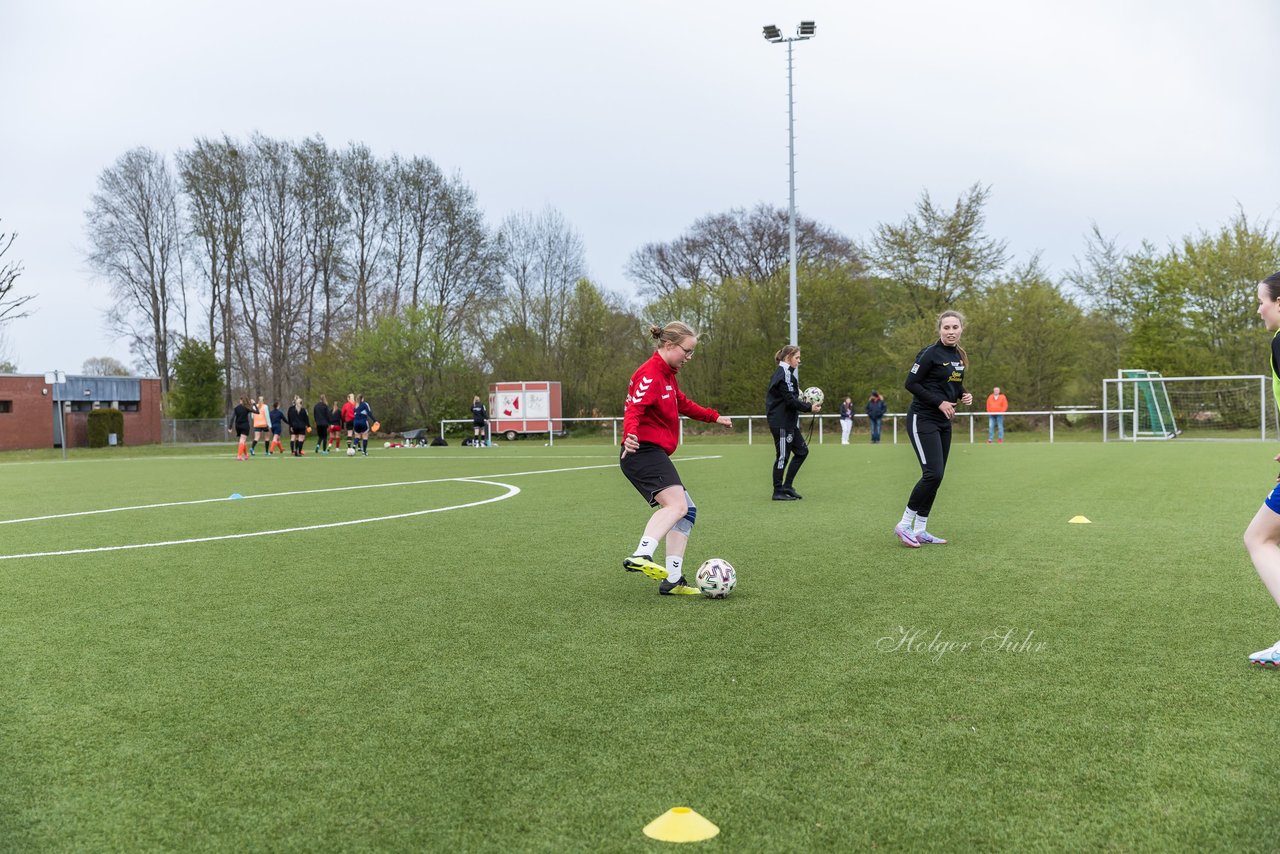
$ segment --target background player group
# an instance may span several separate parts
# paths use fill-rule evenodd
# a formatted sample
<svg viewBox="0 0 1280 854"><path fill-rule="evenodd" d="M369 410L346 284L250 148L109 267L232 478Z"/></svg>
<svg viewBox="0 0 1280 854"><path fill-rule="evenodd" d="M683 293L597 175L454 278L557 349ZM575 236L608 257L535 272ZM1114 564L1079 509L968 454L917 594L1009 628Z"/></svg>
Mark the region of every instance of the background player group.
<svg viewBox="0 0 1280 854"><path fill-rule="evenodd" d="M262 395L254 402L242 395L228 422L228 431L234 431L238 438L237 459L247 459L255 454L259 441L266 443L265 454L284 453L279 440L285 425L289 427L291 455L303 457L306 438L312 431L312 420L301 397L296 395L287 413L280 411L278 401L268 406ZM346 432L348 448L368 457L368 438L370 431L377 429L372 409L363 396L352 393L341 406L330 407L326 395L321 395L313 410L316 436L315 453L327 455L331 444L341 447L342 431ZM248 440L252 428L252 444Z"/></svg>

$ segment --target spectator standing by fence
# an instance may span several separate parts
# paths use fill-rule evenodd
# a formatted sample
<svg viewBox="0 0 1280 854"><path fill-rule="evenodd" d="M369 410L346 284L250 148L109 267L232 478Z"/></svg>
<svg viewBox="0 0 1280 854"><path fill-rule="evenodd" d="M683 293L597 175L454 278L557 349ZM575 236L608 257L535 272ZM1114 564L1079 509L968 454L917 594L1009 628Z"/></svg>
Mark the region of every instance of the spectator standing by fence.
<svg viewBox="0 0 1280 854"><path fill-rule="evenodd" d="M887 409L887 405L884 399L876 390L872 390L871 395L865 408L866 413L870 421L871 437L871 443L876 444L880 443L882 421Z"/></svg>
<svg viewBox="0 0 1280 854"><path fill-rule="evenodd" d="M853 421L853 412L851 398L846 396L841 403L839 412L839 416L841 431L841 445L849 445L849 437Z"/></svg>
<svg viewBox="0 0 1280 854"><path fill-rule="evenodd" d="M995 387L986 400L986 410L988 414L988 444L992 443L993 439L998 443L1002 443L1004 434L1004 414L1008 409L1008 400L999 387Z"/></svg>

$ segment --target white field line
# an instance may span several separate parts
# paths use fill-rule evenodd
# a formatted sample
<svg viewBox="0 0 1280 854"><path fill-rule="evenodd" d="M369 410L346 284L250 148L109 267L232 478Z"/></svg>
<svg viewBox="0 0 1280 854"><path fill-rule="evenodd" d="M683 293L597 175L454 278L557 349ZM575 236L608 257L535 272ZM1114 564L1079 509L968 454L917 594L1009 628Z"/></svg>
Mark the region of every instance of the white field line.
<svg viewBox="0 0 1280 854"><path fill-rule="evenodd" d="M380 484L372 484L245 496L241 499L221 498L107 509L0 522L2 524L143 509L147 509L257 498L275 497L446 482L466 482L497 486L508 490L502 496L469 503L362 519L262 531L154 542L9 555L0 555L0 560L8 560L130 550L248 538L342 527L421 516L451 510L463 509L501 501L519 494L521 490L517 487L484 478L495 477L508 477L611 468L614 464L516 472L498 475L470 476ZM681 462L720 458L715 455L683 458Z"/></svg>
<svg viewBox="0 0 1280 854"><path fill-rule="evenodd" d="M454 480L497 486L508 490L503 495L493 498L462 504L370 518L262 531L154 542L9 555L0 555L0 560L7 560L131 550L266 536L341 527L420 516L435 513L478 506L504 500L520 493L520 488L508 484L471 478L455 478Z"/></svg>
<svg viewBox="0 0 1280 854"><path fill-rule="evenodd" d="M399 487L466 480L471 479L466 476L347 486L260 494L245 495L238 499L228 497L212 498L98 509L4 520L0 520L0 525L6 525L121 512L216 503L239 500L248 500L382 488ZM529 475L567 472L607 468L613 468L616 463L600 465L572 467L487 475L482 477L513 477ZM720 458L717 456L683 457L679 462Z"/></svg>

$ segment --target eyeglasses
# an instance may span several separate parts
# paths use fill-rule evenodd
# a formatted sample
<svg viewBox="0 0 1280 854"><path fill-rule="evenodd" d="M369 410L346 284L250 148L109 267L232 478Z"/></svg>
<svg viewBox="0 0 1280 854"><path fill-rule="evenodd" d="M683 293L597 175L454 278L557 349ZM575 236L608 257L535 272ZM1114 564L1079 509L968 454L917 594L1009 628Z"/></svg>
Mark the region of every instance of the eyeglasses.
<svg viewBox="0 0 1280 854"><path fill-rule="evenodd" d="M682 350L683 350L687 357L691 357L694 353L694 348L687 348L682 345L676 344Z"/></svg>

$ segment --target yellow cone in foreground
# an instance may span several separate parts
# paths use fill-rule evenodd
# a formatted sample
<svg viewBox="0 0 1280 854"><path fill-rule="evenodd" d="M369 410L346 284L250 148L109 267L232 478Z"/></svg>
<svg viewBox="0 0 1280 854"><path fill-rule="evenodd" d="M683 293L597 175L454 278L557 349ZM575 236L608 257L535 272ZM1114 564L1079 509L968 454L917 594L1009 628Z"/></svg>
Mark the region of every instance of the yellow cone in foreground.
<svg viewBox="0 0 1280 854"><path fill-rule="evenodd" d="M696 812L688 807L674 807L651 822L643 830L645 835L658 840L678 843L702 841L716 836L719 832L719 828Z"/></svg>
<svg viewBox="0 0 1280 854"><path fill-rule="evenodd" d="M1068 523L1079 524L1088 524L1092 521L1082 515L1077 515L1070 519Z"/></svg>

